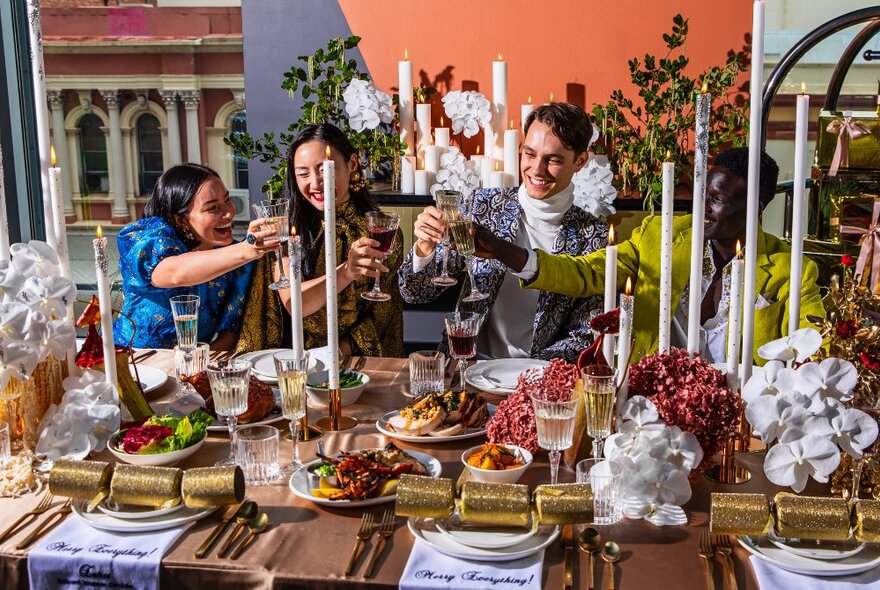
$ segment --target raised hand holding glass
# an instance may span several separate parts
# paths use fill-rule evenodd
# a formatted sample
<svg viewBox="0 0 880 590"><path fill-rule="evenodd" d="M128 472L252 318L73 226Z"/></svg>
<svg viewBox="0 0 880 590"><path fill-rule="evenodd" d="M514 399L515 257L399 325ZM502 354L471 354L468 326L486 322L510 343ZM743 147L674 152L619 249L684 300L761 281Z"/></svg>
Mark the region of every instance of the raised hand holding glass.
<svg viewBox="0 0 880 590"><path fill-rule="evenodd" d="M289 202L286 198L273 201L263 201L253 205L255 213L258 217L264 219L262 230L266 231L270 230L274 231L279 242L276 252L276 256L279 273L279 280L269 285L271 289L276 290L289 287L289 281L285 276L282 261L282 248L288 237L289 231Z"/></svg>
<svg viewBox="0 0 880 590"><path fill-rule="evenodd" d="M380 243L376 249L386 254L391 250L395 239L400 219L399 215L391 213L387 213L379 211L371 211L366 214L368 233L370 238ZM380 302L390 300L391 296L381 291L380 282L380 277L377 276L372 290L362 293L360 297L372 301Z"/></svg>

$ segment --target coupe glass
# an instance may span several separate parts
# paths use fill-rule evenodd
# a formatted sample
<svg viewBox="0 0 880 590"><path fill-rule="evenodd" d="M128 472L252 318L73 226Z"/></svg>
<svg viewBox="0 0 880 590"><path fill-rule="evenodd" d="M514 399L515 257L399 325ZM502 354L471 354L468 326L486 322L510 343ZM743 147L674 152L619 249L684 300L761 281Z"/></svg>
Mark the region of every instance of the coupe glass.
<svg viewBox="0 0 880 590"><path fill-rule="evenodd" d="M264 219L261 229L265 231L274 230L279 241L276 252L276 256L279 273L279 280L269 285L270 289L277 290L289 287L289 281L285 276L282 261L283 246L286 242L289 232L289 201L285 199L270 201L263 201L253 205L256 216Z"/></svg>
<svg viewBox="0 0 880 590"><path fill-rule="evenodd" d="M460 381L462 390L466 390L465 379L466 360L476 356L476 341L480 323L481 315L473 312L451 312L444 316L451 357L459 361Z"/></svg>
<svg viewBox="0 0 880 590"><path fill-rule="evenodd" d="M219 367L208 367L207 372L217 415L225 417L229 431L230 439L230 455L228 459L217 462L217 466L237 464L235 455L236 443L235 435L236 431L237 417L248 409L248 393L251 362L240 359L234 359Z"/></svg>
<svg viewBox="0 0 880 590"><path fill-rule="evenodd" d="M590 365L582 370L582 377L585 394L586 433L593 439L593 458L598 459L603 456L602 449L604 441L610 434L615 405L616 391L615 370L607 365Z"/></svg>
<svg viewBox="0 0 880 590"><path fill-rule="evenodd" d="M437 190L435 193L435 202L438 209L442 215L442 221L446 226L443 241L443 256L442 271L441 275L431 279L433 283L442 286L452 286L456 284L458 280L448 274L448 262L451 243L449 227L449 222L451 218L456 218L462 202L462 195L459 191L445 190Z"/></svg>
<svg viewBox="0 0 880 590"><path fill-rule="evenodd" d="M541 399L532 395L531 399L535 413L538 443L541 448L549 451L549 456L551 468L551 484L556 484L558 479L558 470L560 458L560 451L567 449L572 445L577 409L579 400L577 398L565 401L552 401Z"/></svg>
<svg viewBox="0 0 880 590"><path fill-rule="evenodd" d="M289 477L302 466L298 449L298 442L301 425L300 421L306 414L306 397L305 388L309 361L308 352L298 353L292 350L284 350L273 355L282 402L282 411L284 418L288 419L293 447L293 458L290 464L282 468L282 475Z"/></svg>
<svg viewBox="0 0 880 590"><path fill-rule="evenodd" d="M368 233L370 238L380 243L376 249L387 254L392 248L398 228L400 217L396 214L377 211L371 211L366 214ZM381 302L390 300L391 296L381 291L380 284L380 276L376 276L373 289L362 293L361 297L370 301Z"/></svg>
<svg viewBox="0 0 880 590"><path fill-rule="evenodd" d="M459 252L465 259L465 266L468 273L470 284L470 293L461 300L467 302L477 302L489 297L478 290L475 281L473 268L475 248L472 234L473 220L470 200L462 200L460 207L454 215L454 219L450 218L448 228Z"/></svg>

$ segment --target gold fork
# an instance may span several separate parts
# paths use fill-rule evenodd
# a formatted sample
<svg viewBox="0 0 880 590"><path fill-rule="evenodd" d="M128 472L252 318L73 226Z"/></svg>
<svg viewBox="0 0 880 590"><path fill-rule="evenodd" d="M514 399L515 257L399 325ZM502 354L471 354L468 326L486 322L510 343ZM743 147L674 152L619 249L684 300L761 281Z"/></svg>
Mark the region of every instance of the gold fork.
<svg viewBox="0 0 880 590"><path fill-rule="evenodd" d="M344 573L349 576L354 568L360 550L365 542L372 536L373 528L373 513L363 513L360 528L357 534L357 539Z"/></svg>
<svg viewBox="0 0 880 590"><path fill-rule="evenodd" d="M23 515L4 531L0 535L0 543L4 540L18 529L21 524L28 518L32 521L36 520L37 516L47 511L54 499L53 495L47 491L43 496L37 506L33 508L30 512Z"/></svg>
<svg viewBox="0 0 880 590"><path fill-rule="evenodd" d="M377 558L386 544L387 539L393 535L394 525L394 512L388 509L384 514L382 522L378 530L378 538L366 568L365 578L372 577L375 564Z"/></svg>
<svg viewBox="0 0 880 590"><path fill-rule="evenodd" d="M53 529L63 521L72 511L71 501L73 500L69 498L59 509L44 520L41 524L16 546L17 549L21 550L26 548L35 541L42 537Z"/></svg>
<svg viewBox="0 0 880 590"><path fill-rule="evenodd" d="M708 530L703 530L700 534L699 554L706 562L706 580L708 590L715 590L713 572L713 565L712 560L714 556L714 550L710 541L710 535Z"/></svg>
<svg viewBox="0 0 880 590"><path fill-rule="evenodd" d="M732 541L728 535L712 535L712 544L721 561L722 569L726 578L726 583L729 590L737 590L737 584L735 575L734 564L732 557Z"/></svg>

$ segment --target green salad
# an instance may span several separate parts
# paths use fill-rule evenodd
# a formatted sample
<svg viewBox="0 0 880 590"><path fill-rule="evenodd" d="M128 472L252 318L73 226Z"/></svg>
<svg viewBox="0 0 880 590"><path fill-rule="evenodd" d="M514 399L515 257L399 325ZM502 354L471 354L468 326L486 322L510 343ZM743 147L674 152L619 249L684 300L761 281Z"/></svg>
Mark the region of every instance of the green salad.
<svg viewBox="0 0 880 590"><path fill-rule="evenodd" d="M360 385L364 382L360 373L348 370L344 370L339 372L340 380L340 388L343 389L352 388ZM323 382L317 387L321 389L329 389L329 382Z"/></svg>
<svg viewBox="0 0 880 590"><path fill-rule="evenodd" d="M116 436L115 446L117 450L129 454L162 454L180 450L188 447L204 439L207 433L207 427L214 422L214 418L202 410L197 410L183 417L168 414L149 417L141 424L120 432Z"/></svg>

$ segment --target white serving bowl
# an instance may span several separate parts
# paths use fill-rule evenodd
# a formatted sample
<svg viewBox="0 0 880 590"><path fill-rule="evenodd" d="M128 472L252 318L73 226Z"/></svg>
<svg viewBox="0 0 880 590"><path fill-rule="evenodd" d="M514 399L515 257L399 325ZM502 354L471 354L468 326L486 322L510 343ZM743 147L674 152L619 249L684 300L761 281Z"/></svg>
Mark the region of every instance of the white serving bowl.
<svg viewBox="0 0 880 590"><path fill-rule="evenodd" d="M464 465L470 472L471 476L474 480L479 482L512 484L517 482L531 464L533 460L533 454L525 449L516 445L504 443L504 446L515 455L519 454L524 461L523 465L512 469L500 470L489 470L475 467L467 463L467 459L472 455L482 450L484 445L478 445L470 448L462 453L461 460Z"/></svg>
<svg viewBox="0 0 880 590"><path fill-rule="evenodd" d="M328 382L328 370L323 370L308 375L306 388L305 388L309 401L313 406L325 408L329 406L329 393L328 389L318 387L323 383ZM370 379L368 375L364 373L356 371L348 371L358 375L361 379L362 383L354 387L346 388L341 389L341 406L343 407L352 405L358 400L369 383Z"/></svg>
<svg viewBox="0 0 880 590"><path fill-rule="evenodd" d="M131 454L122 452L117 450L109 442L107 447L114 456L119 460L133 465L144 466L162 466L173 465L187 458L195 453L203 444L207 438L207 434L203 439L183 449L167 453L155 454ZM114 436L111 441L117 437Z"/></svg>

